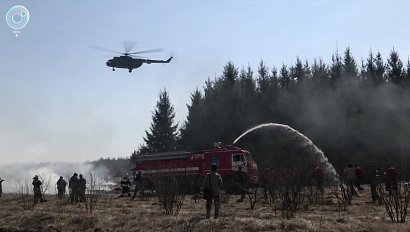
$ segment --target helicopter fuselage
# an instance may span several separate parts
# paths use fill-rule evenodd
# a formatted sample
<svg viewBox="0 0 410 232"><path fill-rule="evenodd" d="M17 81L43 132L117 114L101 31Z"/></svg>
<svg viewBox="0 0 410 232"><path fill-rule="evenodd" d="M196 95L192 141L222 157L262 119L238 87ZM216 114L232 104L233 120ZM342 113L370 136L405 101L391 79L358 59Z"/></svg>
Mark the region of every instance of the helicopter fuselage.
<svg viewBox="0 0 410 232"><path fill-rule="evenodd" d="M108 67L112 67L114 71L116 67L117 68L121 68L128 69L130 73L133 69L139 68L144 62L142 59L135 59L129 56L120 56L118 57L114 57L114 58L107 61L106 64Z"/></svg>

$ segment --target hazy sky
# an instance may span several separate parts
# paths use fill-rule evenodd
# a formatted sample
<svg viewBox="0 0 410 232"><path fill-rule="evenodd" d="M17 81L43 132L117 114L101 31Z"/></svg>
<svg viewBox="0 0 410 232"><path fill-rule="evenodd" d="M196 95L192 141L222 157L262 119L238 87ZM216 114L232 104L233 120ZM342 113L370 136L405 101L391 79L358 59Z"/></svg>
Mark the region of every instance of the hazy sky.
<svg viewBox="0 0 410 232"><path fill-rule="evenodd" d="M230 61L239 66L251 65L255 69L262 58L269 66L295 63L296 55L303 59L323 58L328 63L337 46L341 52L349 45L357 61L367 56L370 49L381 52L386 59L393 46L405 61L410 54L410 13L410 1L277 1L233 0L181 1L175 0L151 1L45 1L16 1L0 0L0 163L7 164L16 162L51 161L83 161L97 159L101 157L127 156L142 143L142 139L151 122L151 117L161 89L167 89L176 112L176 121L182 124L187 114L186 104L190 103L190 95L197 87L201 90L205 80L220 75L225 64ZM175 58L168 64L146 64L130 73L123 69L112 70L104 65L115 54L89 49L93 45L121 51L123 41L138 41L135 51L161 47L165 52L146 54L152 59L167 59L171 54ZM30 20L17 39L6 23L6 13L13 5L24 5L30 11Z"/></svg>

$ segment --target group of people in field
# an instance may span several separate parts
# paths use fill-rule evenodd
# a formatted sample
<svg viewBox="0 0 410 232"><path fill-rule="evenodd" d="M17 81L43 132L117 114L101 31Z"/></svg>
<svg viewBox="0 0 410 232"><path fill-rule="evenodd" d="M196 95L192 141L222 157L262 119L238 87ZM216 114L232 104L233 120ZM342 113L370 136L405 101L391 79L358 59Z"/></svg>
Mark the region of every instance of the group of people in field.
<svg viewBox="0 0 410 232"><path fill-rule="evenodd" d="M346 187L348 197L350 201L353 196L359 197L359 193L364 190L361 186L364 182L369 183L371 192L371 198L373 203L382 203L377 189L383 182L385 185L385 191L390 195L394 194L398 192L398 185L399 181L397 168L389 162L384 171L381 171L373 165L370 165L366 173L360 165L349 162L344 169L341 177ZM314 170L313 175L317 185L317 190L323 194L324 192L323 184L324 178L324 171L320 165L317 165Z"/></svg>
<svg viewBox="0 0 410 232"><path fill-rule="evenodd" d="M132 197L131 200L134 200L137 195L138 191L139 192L144 196L145 195L144 190L144 186L143 181L144 181L142 172L139 170L134 177L135 189ZM122 189L120 197L124 197L126 196L131 197L131 190L132 184L129 178L128 179L128 175L124 176L120 181L121 191Z"/></svg>
<svg viewBox="0 0 410 232"><path fill-rule="evenodd" d="M68 187L69 189L70 203L86 202L86 188L87 182L83 175L82 174L78 175L79 174L75 173L69 178ZM59 179L56 183L58 194L58 199L63 199L66 192L67 187L67 183L61 175Z"/></svg>
<svg viewBox="0 0 410 232"><path fill-rule="evenodd" d="M398 193L398 187L399 181L397 168L393 165L389 163L384 171L379 171L374 165L370 165L367 175L359 165L353 165L352 163L348 163L345 168L343 172L343 178L345 183L347 187L349 199L350 201L352 196L359 196L358 192L362 191L364 189L360 186L366 176L370 185L371 194L372 202L374 203L379 202L380 204L381 200L378 193L377 188L380 184L385 183L385 190L391 195Z"/></svg>
<svg viewBox="0 0 410 232"><path fill-rule="evenodd" d="M358 196L363 189L361 186L365 179L370 184L372 203L381 202L377 187L382 183L385 183L385 189L391 195L398 192L398 173L397 168L389 163L387 167L384 171L380 171L373 165L370 166L366 173L358 164L348 163L344 169L341 177L346 187L350 202L353 196ZM212 206L214 204L214 218L218 218L220 214L220 198L223 187L223 181L221 176L217 171L217 165L213 162L210 172L205 175L202 183L203 197L206 201L206 218L210 218ZM75 173L69 179L68 184L70 199L70 203L86 202L86 179L80 174ZM240 165L237 172L237 183L240 188L240 197L236 202L244 202L247 184L249 177ZM324 181L325 173L321 165L316 165L313 171L313 178L316 183L316 189L319 194L324 194ZM37 175L35 175L32 182L34 195L34 204L46 201L42 192L42 183ZM273 171L269 169L265 169L260 176L260 180L265 198L266 198L269 191L268 184L270 178ZM141 170L134 177L135 188L133 196L131 200L135 198L138 192L144 193L144 180ZM132 186L131 182L128 178L128 176L124 176L120 182L122 191L120 197L128 196L131 197L130 191ZM56 184L58 192L58 199L63 199L65 193L67 188L67 183L61 175ZM5 180L0 178L0 198L2 194L2 182Z"/></svg>
<svg viewBox="0 0 410 232"><path fill-rule="evenodd" d="M85 196L86 188L86 180L81 173L79 176L77 173L74 173L72 177L69 180L68 185L70 198L70 202L72 203L85 202L86 198ZM43 184L38 175L34 175L32 183L33 187L34 198L34 204L45 202L47 201L44 196L42 189ZM57 191L57 195L58 199L63 199L66 192L67 187L67 183L61 175L56 183Z"/></svg>

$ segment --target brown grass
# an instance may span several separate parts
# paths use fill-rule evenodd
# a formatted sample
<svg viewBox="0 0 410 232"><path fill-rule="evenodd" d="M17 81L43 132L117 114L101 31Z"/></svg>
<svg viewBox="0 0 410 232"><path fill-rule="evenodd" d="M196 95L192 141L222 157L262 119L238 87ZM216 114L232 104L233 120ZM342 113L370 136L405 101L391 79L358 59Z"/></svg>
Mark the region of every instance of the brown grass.
<svg viewBox="0 0 410 232"><path fill-rule="evenodd" d="M110 195L102 195L93 213L88 213L84 204L69 204L65 201L57 201L54 196L47 196L48 202L39 204L32 210L23 210L20 204L18 194L4 194L0 199L0 232L5 231L410 231L409 223L395 224L391 222L383 206L375 205L370 203L369 189L365 188L364 192L360 194L360 198L353 198L352 205L347 206L347 211L338 211L336 200L331 195L329 190L326 194L325 199L326 204L322 206L318 205L306 207L297 213L293 219L287 220L283 219L280 214L275 214L270 205L262 203L262 199L258 198L254 211L250 209L249 199L242 203L235 202L239 196L232 196L227 202L222 204L220 219L205 219L205 200L197 200L197 204L188 195L178 216L166 215L158 203L156 198L132 201L128 197L120 198L114 198Z"/></svg>

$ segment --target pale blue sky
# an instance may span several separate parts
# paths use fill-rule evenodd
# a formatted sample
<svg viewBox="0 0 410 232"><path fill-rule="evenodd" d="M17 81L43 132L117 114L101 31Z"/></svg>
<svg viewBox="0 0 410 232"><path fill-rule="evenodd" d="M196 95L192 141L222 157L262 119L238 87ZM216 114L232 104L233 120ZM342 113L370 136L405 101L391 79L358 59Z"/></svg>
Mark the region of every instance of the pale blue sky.
<svg viewBox="0 0 410 232"><path fill-rule="evenodd" d="M103 0L85 1L15 1L1 0L0 5L0 159L2 163L45 161L78 161L93 160L102 157L127 156L142 143L142 138L149 127L160 89L167 88L176 112L176 120L181 125L187 114L186 104L190 103L190 95L198 86L201 90L205 80L220 75L225 64L230 61L239 66L250 65L255 69L262 58L269 66L294 63L297 56L309 60L322 57L327 63L338 46L341 52L349 45L357 61L366 57L371 48L387 57L393 45L404 60L410 55L410 1L247 1L243 0L173 1L108 1ZM104 63L115 54L89 49L92 44L121 51L123 41L138 41L135 51L162 47L164 52L147 54L152 59L166 59L173 54L172 63L144 65L130 74L125 70L112 71ZM5 19L7 10L17 4L25 6L30 11L30 22L21 32L19 38L15 38Z"/></svg>

